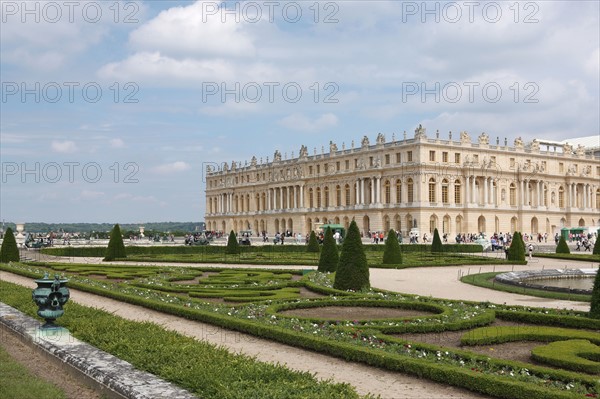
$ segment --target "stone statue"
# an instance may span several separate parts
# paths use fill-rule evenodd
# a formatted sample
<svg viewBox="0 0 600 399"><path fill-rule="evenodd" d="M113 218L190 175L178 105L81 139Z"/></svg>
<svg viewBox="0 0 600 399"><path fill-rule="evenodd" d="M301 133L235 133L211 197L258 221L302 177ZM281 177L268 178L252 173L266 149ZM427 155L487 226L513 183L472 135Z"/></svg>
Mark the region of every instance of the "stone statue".
<svg viewBox="0 0 600 399"><path fill-rule="evenodd" d="M251 166L254 167L257 165L257 160L256 156L253 156L251 159Z"/></svg>
<svg viewBox="0 0 600 399"><path fill-rule="evenodd" d="M279 150L276 150L274 154L273 161L275 162L279 162L280 160L281 162L282 156Z"/></svg>
<svg viewBox="0 0 600 399"><path fill-rule="evenodd" d="M586 176L586 177L591 175L591 169L592 171L591 165L588 165L583 168L582 167L582 171L581 176Z"/></svg>
<svg viewBox="0 0 600 399"><path fill-rule="evenodd" d="M576 155L580 157L585 156L585 147L583 145L579 144L576 150Z"/></svg>
<svg viewBox="0 0 600 399"><path fill-rule="evenodd" d="M358 166L357 164L359 170L363 170L367 168L366 167L365 160L362 158L360 158L358 162Z"/></svg>
<svg viewBox="0 0 600 399"><path fill-rule="evenodd" d="M470 143L471 141L470 135L465 131L461 131L463 132L460 132L460 140L461 144L463 144Z"/></svg>
<svg viewBox="0 0 600 399"><path fill-rule="evenodd" d="M421 139L421 138L425 139L427 137L426 134L426 129L422 127L422 126L420 123L419 125L415 130L415 134L414 138L417 139Z"/></svg>
<svg viewBox="0 0 600 399"><path fill-rule="evenodd" d="M484 132L482 132L480 136L479 134L478 141L481 146L482 145L489 145L489 136Z"/></svg>
<svg viewBox="0 0 600 399"><path fill-rule="evenodd" d="M365 135L361 141L361 144L362 148L365 148L369 146L369 140L367 136Z"/></svg>
<svg viewBox="0 0 600 399"><path fill-rule="evenodd" d="M330 154L332 154L338 151L337 145L331 141L330 142Z"/></svg>
<svg viewBox="0 0 600 399"><path fill-rule="evenodd" d="M576 167L575 165L571 165L568 167L567 174L569 176L575 175L576 171Z"/></svg>
<svg viewBox="0 0 600 399"><path fill-rule="evenodd" d="M514 140L514 144L515 148L519 148L522 149L524 145L523 142L522 138L519 136Z"/></svg>
<svg viewBox="0 0 600 399"><path fill-rule="evenodd" d="M374 163L375 168L381 168L382 164L381 160L381 156L380 158L379 156L375 158L375 162Z"/></svg>
<svg viewBox="0 0 600 399"><path fill-rule="evenodd" d="M228 164L225 162L223 162L222 168L223 166L223 171L226 172L228 171Z"/></svg>
<svg viewBox="0 0 600 399"><path fill-rule="evenodd" d="M569 155L572 154L573 150L573 148L571 144L565 143L563 146L563 151L564 153Z"/></svg>
<svg viewBox="0 0 600 399"><path fill-rule="evenodd" d="M385 142L385 136L381 133L379 133L376 139L376 143L379 145L383 145Z"/></svg>
<svg viewBox="0 0 600 399"><path fill-rule="evenodd" d="M211 165L207 165L206 168L206 172L209 173L213 172L213 167Z"/></svg>
<svg viewBox="0 0 600 399"><path fill-rule="evenodd" d="M231 169L232 171L236 170L237 165L235 161L232 161L231 165Z"/></svg>
<svg viewBox="0 0 600 399"><path fill-rule="evenodd" d="M306 146L304 145L302 145L299 152L299 158L304 158L308 156L308 151Z"/></svg>
<svg viewBox="0 0 600 399"><path fill-rule="evenodd" d="M539 152L540 150L540 144L538 140L536 139L534 139L531 143L531 150L535 152Z"/></svg>

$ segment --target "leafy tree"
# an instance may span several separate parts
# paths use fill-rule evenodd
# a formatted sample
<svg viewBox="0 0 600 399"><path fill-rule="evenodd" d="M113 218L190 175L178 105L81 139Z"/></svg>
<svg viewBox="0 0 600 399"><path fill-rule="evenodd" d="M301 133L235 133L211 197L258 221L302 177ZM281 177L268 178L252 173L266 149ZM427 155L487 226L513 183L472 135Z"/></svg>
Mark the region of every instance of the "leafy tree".
<svg viewBox="0 0 600 399"><path fill-rule="evenodd" d="M508 260L517 261L525 261L525 245L522 236L520 232L515 232L510 246L508 252Z"/></svg>
<svg viewBox="0 0 600 399"><path fill-rule="evenodd" d="M402 264L402 254L400 245L396 234L394 230L390 229L386 238L382 264Z"/></svg>
<svg viewBox="0 0 600 399"><path fill-rule="evenodd" d="M556 253L558 254L562 253L563 254L570 254L570 250L564 236L561 235L559 241L559 242L556 248Z"/></svg>
<svg viewBox="0 0 600 399"><path fill-rule="evenodd" d="M592 291L591 305L590 308L589 317L596 319L600 319L600 269L596 275ZM596 242L598 242L598 238L597 240Z"/></svg>
<svg viewBox="0 0 600 399"><path fill-rule="evenodd" d="M5 234L0 251L0 262L4 263L11 262L19 262L20 260L19 252L13 231L10 227L8 227Z"/></svg>
<svg viewBox="0 0 600 399"><path fill-rule="evenodd" d="M226 249L226 253L229 254L237 254L240 252L240 248L238 243L237 238L233 230L231 230L229 235Z"/></svg>
<svg viewBox="0 0 600 399"><path fill-rule="evenodd" d="M314 231L311 231L308 244L307 247L307 252L320 252L320 248L316 235Z"/></svg>
<svg viewBox="0 0 600 399"><path fill-rule="evenodd" d="M126 252L119 224L115 224L110 234L110 238L104 259L104 261L111 261L118 258L126 258Z"/></svg>
<svg viewBox="0 0 600 399"><path fill-rule="evenodd" d="M366 256L362 243L359 230L355 221L353 220L349 227L347 235L344 240L335 278L333 287L342 290L351 290L358 291L370 287L369 272Z"/></svg>
<svg viewBox="0 0 600 399"><path fill-rule="evenodd" d="M439 253L443 252L443 245L439 235L438 229L436 228L435 227L434 232L432 244L432 253Z"/></svg>
<svg viewBox="0 0 600 399"><path fill-rule="evenodd" d="M595 244L593 248L593 254L596 255L600 255L600 229L597 231Z"/></svg>
<svg viewBox="0 0 600 399"><path fill-rule="evenodd" d="M339 261L339 255L336 241L333 236L331 228L327 227L324 238L323 247L319 260L318 271L323 272L335 272Z"/></svg>

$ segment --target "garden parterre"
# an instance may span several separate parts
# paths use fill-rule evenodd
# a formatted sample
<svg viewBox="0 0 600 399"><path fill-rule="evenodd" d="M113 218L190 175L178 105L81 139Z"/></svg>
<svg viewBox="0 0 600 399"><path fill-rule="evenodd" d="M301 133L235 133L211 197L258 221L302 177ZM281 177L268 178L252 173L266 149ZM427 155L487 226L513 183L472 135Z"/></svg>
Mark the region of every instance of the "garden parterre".
<svg viewBox="0 0 600 399"><path fill-rule="evenodd" d="M320 299L309 299L298 297L279 300L265 300L246 303L228 302L215 303L192 297L176 281L198 276L199 271L215 273L216 269L154 268L139 267L131 269L130 276L121 274L122 281L92 278L119 266L87 265L79 267L85 275L77 274L77 265L27 265L13 264L1 266L6 270L37 278L48 267L69 272L70 287L89 291L186 317L193 318L356 361L360 361L393 370L403 371L500 397L530 397L534 395L548 397L595 397L598 393L598 379L563 370L558 370L526 363L502 360L476 354L466 350L405 341L387 334L407 332L441 332L451 330L465 330L490 324L497 315L527 312L534 313L531 309L509 308L488 303L466 303L371 290L362 292L344 292L331 288L331 275L311 272L301 280L294 279L291 271L277 272L236 271L240 278L226 277L219 288L233 289L264 288L268 283L283 288L303 286L330 295ZM318 317L291 317L281 313L285 309L318 306L391 306L427 310L436 314L381 320L325 320ZM565 313L540 309L539 314L547 317L547 322L567 316L578 321L579 327L594 329L595 325L580 312ZM243 278L253 273L258 273L249 280ZM204 280L214 280L214 274ZM175 291L164 290L167 286Z"/></svg>

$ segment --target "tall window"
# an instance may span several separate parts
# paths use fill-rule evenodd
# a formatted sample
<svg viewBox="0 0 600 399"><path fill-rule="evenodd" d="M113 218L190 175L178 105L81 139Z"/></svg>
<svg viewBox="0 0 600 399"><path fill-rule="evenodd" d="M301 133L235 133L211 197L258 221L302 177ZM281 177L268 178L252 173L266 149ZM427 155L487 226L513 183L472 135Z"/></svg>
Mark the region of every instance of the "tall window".
<svg viewBox="0 0 600 399"><path fill-rule="evenodd" d="M429 181L429 202L433 203L436 202L436 185L435 180L434 178L430 178Z"/></svg>
<svg viewBox="0 0 600 399"><path fill-rule="evenodd" d="M461 162L461 154L459 153L455 153L455 162L456 164L460 164Z"/></svg>
<svg viewBox="0 0 600 399"><path fill-rule="evenodd" d="M436 157L436 152L432 150L433 151L429 151L429 161L434 162Z"/></svg>
<svg viewBox="0 0 600 399"><path fill-rule="evenodd" d="M401 180L397 180L396 183L396 203L401 203L402 201L402 187Z"/></svg>
<svg viewBox="0 0 600 399"><path fill-rule="evenodd" d="M329 187L326 186L324 190L324 205L325 207L329 207Z"/></svg>
<svg viewBox="0 0 600 399"><path fill-rule="evenodd" d="M509 200L511 206L516 206L516 187L514 183L511 183L510 186Z"/></svg>
<svg viewBox="0 0 600 399"><path fill-rule="evenodd" d="M407 184L407 202L411 203L414 202L414 191L413 182L412 178L409 178Z"/></svg>
<svg viewBox="0 0 600 399"><path fill-rule="evenodd" d="M448 152L442 152L442 162L447 163L448 161Z"/></svg>
<svg viewBox="0 0 600 399"><path fill-rule="evenodd" d="M386 154L385 157L385 164L388 165L390 164L390 154Z"/></svg>
<svg viewBox="0 0 600 399"><path fill-rule="evenodd" d="M349 206L350 205L351 197L351 193L349 184L346 184L345 187L345 206Z"/></svg>
<svg viewBox="0 0 600 399"><path fill-rule="evenodd" d="M338 184L336 187L336 206L341 206L341 188Z"/></svg>
<svg viewBox="0 0 600 399"><path fill-rule="evenodd" d="M564 202L564 189L561 185L559 188L559 192L558 201L560 209L565 207Z"/></svg>
<svg viewBox="0 0 600 399"><path fill-rule="evenodd" d="M401 153L399 152L397 153L396 154L396 163L401 163Z"/></svg>
<svg viewBox="0 0 600 399"><path fill-rule="evenodd" d="M548 188L545 184L543 187L543 204L544 206L548 206Z"/></svg>
<svg viewBox="0 0 600 399"><path fill-rule="evenodd" d="M391 202L391 188L390 181L388 180L386 180L384 185L385 189L385 203L388 204Z"/></svg>
<svg viewBox="0 0 600 399"><path fill-rule="evenodd" d="M408 162L412 162L413 160L413 155L412 151L408 151L407 154L407 160Z"/></svg>
<svg viewBox="0 0 600 399"><path fill-rule="evenodd" d="M456 204L460 204L462 203L461 194L461 184L460 180L456 180L454 184L454 201Z"/></svg>
<svg viewBox="0 0 600 399"><path fill-rule="evenodd" d="M600 209L600 189L597 189L596 192L596 196L595 201L596 205L596 209ZM600 239L600 238L598 238L596 239Z"/></svg>
<svg viewBox="0 0 600 399"><path fill-rule="evenodd" d="M449 187L448 182L445 178L442 182L442 202L445 204L449 203L448 193Z"/></svg>
<svg viewBox="0 0 600 399"><path fill-rule="evenodd" d="M314 208L314 201L313 190L311 187L309 190L309 206L310 208Z"/></svg>
<svg viewBox="0 0 600 399"><path fill-rule="evenodd" d="M320 208L321 206L321 190L319 186L316 190L316 204L317 208Z"/></svg>

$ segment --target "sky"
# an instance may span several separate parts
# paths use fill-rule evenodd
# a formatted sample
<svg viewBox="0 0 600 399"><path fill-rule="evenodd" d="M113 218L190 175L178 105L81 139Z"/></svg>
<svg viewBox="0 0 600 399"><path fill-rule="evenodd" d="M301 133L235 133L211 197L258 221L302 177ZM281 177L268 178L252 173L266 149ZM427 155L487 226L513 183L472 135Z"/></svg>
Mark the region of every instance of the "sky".
<svg viewBox="0 0 600 399"><path fill-rule="evenodd" d="M1 0L0 5L0 156L1 160L0 219L9 222L104 222L203 221L205 209L204 171L207 165L272 159L276 149L289 159L305 144L311 154L332 142L349 147L367 135L373 143L379 132L389 141L412 135L420 123L432 138L439 129L441 139L466 130L473 138L486 131L491 141L539 138L557 140L600 134L599 75L600 44L599 1L460 2L412 1L253 1L241 2L183 1L77 1L29 2Z"/></svg>

